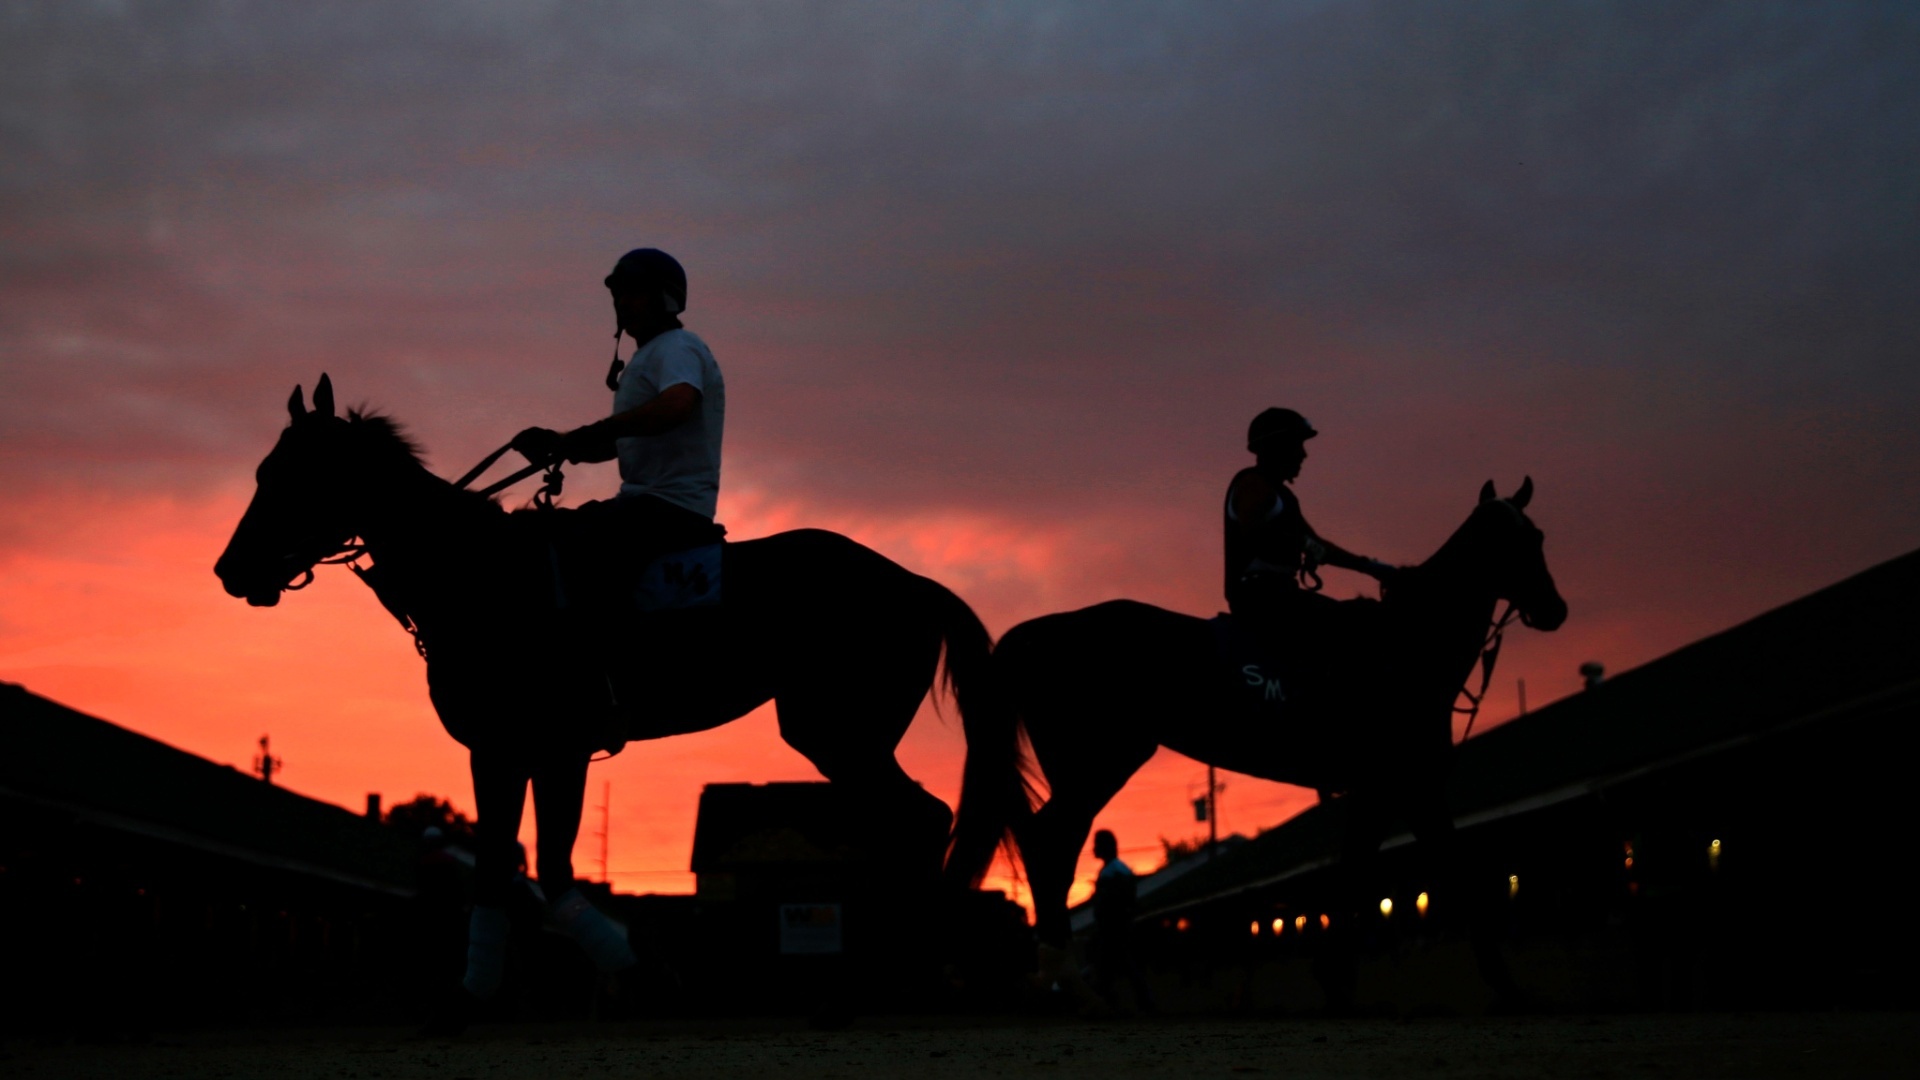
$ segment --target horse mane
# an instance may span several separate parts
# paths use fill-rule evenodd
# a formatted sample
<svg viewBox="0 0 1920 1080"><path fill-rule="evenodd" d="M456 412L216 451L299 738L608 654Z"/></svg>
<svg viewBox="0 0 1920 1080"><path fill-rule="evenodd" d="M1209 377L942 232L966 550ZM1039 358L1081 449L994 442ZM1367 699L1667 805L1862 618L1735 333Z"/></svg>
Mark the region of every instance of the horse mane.
<svg viewBox="0 0 1920 1080"><path fill-rule="evenodd" d="M506 513L493 498L471 490L453 488L451 483L439 478L426 466L424 449L399 423L385 414L366 409L348 410L347 422L354 433L376 456L388 457L397 463L415 469L437 480L460 497L463 502L475 508L483 507L496 513Z"/></svg>

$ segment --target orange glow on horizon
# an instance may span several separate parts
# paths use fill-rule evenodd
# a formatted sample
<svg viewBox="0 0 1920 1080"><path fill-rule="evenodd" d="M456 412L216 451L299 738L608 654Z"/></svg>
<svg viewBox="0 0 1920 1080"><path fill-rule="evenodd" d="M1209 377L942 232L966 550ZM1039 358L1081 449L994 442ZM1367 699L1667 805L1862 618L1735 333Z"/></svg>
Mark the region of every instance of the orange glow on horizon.
<svg viewBox="0 0 1920 1080"><path fill-rule="evenodd" d="M252 493L239 484L194 499L110 497L82 490L41 497L25 519L31 526L0 551L0 676L40 695L246 772L263 733L286 764L276 783L358 812L373 791L390 807L427 792L473 815L466 751L444 733L427 698L423 667L408 639L367 590L338 568L322 568L314 584L269 609L254 609L225 594L210 569ZM581 878L600 879L596 785L613 782L609 878L621 892L692 892L688 862L699 790L705 783L819 779L811 765L779 739L771 707L743 719L710 732L629 745L618 757L593 766L594 791L574 863ZM976 599L958 583L970 580L986 599L975 602L992 627L1041 612L993 598L1010 592L1050 596L1048 580L1087 539L959 513L891 522L853 520L756 498L744 483L736 505L723 501L736 536L753 536L803 522L839 529ZM1137 774L1099 821L1121 837L1126 859L1143 875L1159 868L1159 836L1184 837L1193 763L1164 751ZM943 716L925 706L898 752L906 771L951 805L957 800L964 741L949 703ZM1252 833L1312 804L1313 793L1248 778L1235 783L1246 796L1221 803L1228 826ZM1030 908L1024 877L1000 859L983 882ZM1084 851L1073 901L1089 896L1096 861ZM536 827L530 815L522 839L532 846ZM1041 602L1071 607L1066 597Z"/></svg>

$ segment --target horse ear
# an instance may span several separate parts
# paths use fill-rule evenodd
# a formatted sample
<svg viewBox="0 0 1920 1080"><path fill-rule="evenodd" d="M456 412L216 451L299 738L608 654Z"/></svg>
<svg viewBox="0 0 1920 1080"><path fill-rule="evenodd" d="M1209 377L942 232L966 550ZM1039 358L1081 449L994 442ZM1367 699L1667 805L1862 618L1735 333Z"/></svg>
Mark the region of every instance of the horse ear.
<svg viewBox="0 0 1920 1080"><path fill-rule="evenodd" d="M1514 496L1510 500L1514 508L1524 510L1533 496L1533 483L1530 476L1527 476Z"/></svg>
<svg viewBox="0 0 1920 1080"><path fill-rule="evenodd" d="M329 375L323 372L316 386L314 397L314 413L331 419L335 414L335 407L333 390Z"/></svg>
<svg viewBox="0 0 1920 1080"><path fill-rule="evenodd" d="M299 385L296 385L288 401L288 409L292 420L299 421L308 413L304 401L302 389Z"/></svg>
<svg viewBox="0 0 1920 1080"><path fill-rule="evenodd" d="M1497 496L1493 482L1490 478L1483 486L1479 494L1478 501L1483 504L1494 500Z"/></svg>

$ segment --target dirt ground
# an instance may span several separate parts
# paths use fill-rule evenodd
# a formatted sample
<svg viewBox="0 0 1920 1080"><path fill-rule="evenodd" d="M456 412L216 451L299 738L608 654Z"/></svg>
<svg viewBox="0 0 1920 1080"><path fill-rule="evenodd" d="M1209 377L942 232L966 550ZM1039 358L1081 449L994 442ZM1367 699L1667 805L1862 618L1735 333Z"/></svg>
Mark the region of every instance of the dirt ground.
<svg viewBox="0 0 1920 1080"><path fill-rule="evenodd" d="M421 1038L399 1029L288 1029L173 1034L120 1046L15 1038L0 1045L0 1074L15 1078L275 1077L296 1080L432 1077L436 1080L497 1080L614 1077L777 1077L783 1080L871 1076L958 1077L1025 1075L1054 1078L1137 1076L1222 1077L1266 1074L1300 1080L1323 1077L1911 1077L1920 1074L1920 1015L1828 1013L1375 1020L1162 1020L1142 1021L865 1019L845 1031L823 1032L780 1020L494 1027L454 1040Z"/></svg>

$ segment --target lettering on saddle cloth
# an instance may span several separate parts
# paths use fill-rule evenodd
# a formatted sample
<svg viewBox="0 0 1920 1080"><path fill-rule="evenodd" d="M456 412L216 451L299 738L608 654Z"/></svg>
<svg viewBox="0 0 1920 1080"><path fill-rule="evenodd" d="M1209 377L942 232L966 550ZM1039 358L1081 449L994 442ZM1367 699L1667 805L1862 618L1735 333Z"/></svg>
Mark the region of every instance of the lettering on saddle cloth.
<svg viewBox="0 0 1920 1080"><path fill-rule="evenodd" d="M717 605L721 599L722 567L722 544L714 543L657 557L646 566L634 594L637 607L644 612L679 610Z"/></svg>
<svg viewBox="0 0 1920 1080"><path fill-rule="evenodd" d="M1283 715L1288 701L1288 683L1283 666L1258 639L1230 615L1222 614L1209 621L1214 633L1218 653L1232 675L1233 697L1243 706L1272 717Z"/></svg>

